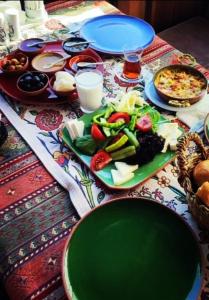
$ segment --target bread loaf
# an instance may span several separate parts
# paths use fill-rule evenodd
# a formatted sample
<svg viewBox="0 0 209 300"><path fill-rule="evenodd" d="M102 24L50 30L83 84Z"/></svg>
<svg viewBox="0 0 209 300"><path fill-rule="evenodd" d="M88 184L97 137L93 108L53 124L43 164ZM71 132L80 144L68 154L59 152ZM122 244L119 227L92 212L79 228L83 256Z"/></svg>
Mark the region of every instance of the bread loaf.
<svg viewBox="0 0 209 300"><path fill-rule="evenodd" d="M198 188L198 190L196 194L207 207L209 207L209 182L207 182L209 181L205 182L201 185L202 186Z"/></svg>
<svg viewBox="0 0 209 300"><path fill-rule="evenodd" d="M193 176L194 180L198 187L200 187L203 183L207 181L209 182L209 160L206 160L199 162L194 169L193 174Z"/></svg>

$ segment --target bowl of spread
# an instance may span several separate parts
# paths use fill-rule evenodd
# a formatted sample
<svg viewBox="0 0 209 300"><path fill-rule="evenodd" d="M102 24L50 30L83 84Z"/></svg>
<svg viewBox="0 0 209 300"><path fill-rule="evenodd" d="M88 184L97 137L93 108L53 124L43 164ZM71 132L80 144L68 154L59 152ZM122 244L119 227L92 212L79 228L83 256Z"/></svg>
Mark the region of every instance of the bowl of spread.
<svg viewBox="0 0 209 300"><path fill-rule="evenodd" d="M64 57L62 54L55 52L47 52L38 55L35 57L33 59L31 63L33 68L38 71L46 73L54 73L63 69L65 65L66 61L66 60L59 61L62 59L64 59Z"/></svg>

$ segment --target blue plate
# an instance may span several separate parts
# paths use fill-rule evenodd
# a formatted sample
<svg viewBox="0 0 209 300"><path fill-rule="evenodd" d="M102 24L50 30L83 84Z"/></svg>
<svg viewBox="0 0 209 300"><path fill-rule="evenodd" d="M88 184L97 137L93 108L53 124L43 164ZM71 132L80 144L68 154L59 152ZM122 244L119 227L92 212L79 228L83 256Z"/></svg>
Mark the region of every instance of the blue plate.
<svg viewBox="0 0 209 300"><path fill-rule="evenodd" d="M143 20L138 18L124 15L104 15L92 19L86 22L82 27L80 31L80 36L90 41L96 41L91 44L91 48L104 53L120 55L123 54L123 49L128 46L130 49L128 50L136 50L141 48L145 48L152 43L155 35L154 28L153 30L152 26Z"/></svg>

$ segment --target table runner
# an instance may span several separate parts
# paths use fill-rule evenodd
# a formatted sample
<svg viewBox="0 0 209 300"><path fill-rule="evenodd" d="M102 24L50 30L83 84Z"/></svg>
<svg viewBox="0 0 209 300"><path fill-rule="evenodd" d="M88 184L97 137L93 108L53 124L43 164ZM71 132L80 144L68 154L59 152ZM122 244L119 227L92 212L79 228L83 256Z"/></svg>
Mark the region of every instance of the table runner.
<svg viewBox="0 0 209 300"><path fill-rule="evenodd" d="M9 138L0 151L1 164L0 169L1 192L0 215L1 236L0 241L0 271L7 290L11 299L65 299L60 273L60 263L63 246L67 235L79 218L69 199L68 194L49 174L9 122L5 120L9 133ZM88 200L90 208L106 200L120 194L109 190L86 169L69 150L63 147L57 134L57 130L65 118L72 118L79 117L81 112L76 102L71 106L41 107L20 105L8 100L9 107L15 114L22 126L28 126L30 132L47 151L50 163L54 161L68 172L68 165L69 157L74 179L78 183ZM189 213L184 193L177 181L177 174L175 164L171 163L153 177L138 187L122 194L130 197L147 196L152 200L158 201L177 211L192 227L198 236L207 261L208 249L208 236L206 232L198 230L194 221ZM155 70L168 63L173 53L179 52L159 38L156 38L152 46L147 49L144 56L145 63L149 63L150 70ZM118 89L126 89L125 85L118 80L111 71L117 63L114 59L111 59L112 67L105 72L105 89L106 97L111 97L115 95ZM207 299L207 274L202 299ZM174 116L164 112L170 118L174 118ZM143 91L143 85L137 86ZM207 76L209 74L202 68ZM53 117L53 122L48 121Z"/></svg>

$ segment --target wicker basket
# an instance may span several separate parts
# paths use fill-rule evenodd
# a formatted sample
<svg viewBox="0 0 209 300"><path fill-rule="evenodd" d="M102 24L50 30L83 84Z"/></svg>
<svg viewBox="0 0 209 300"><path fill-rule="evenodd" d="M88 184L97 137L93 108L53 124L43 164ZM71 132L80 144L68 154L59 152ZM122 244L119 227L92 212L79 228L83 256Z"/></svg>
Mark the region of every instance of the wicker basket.
<svg viewBox="0 0 209 300"><path fill-rule="evenodd" d="M204 160L209 159L209 153L198 134L196 133L188 133L181 138L178 144L177 151L177 160L179 171L179 175L178 180L180 184L185 190L189 208L193 216L196 220L198 224L202 227L209 229L209 208L202 203L200 199L196 195L197 187L193 181L193 172L194 168L200 161ZM189 148L192 142L194 143L196 148L194 152L189 151Z"/></svg>

